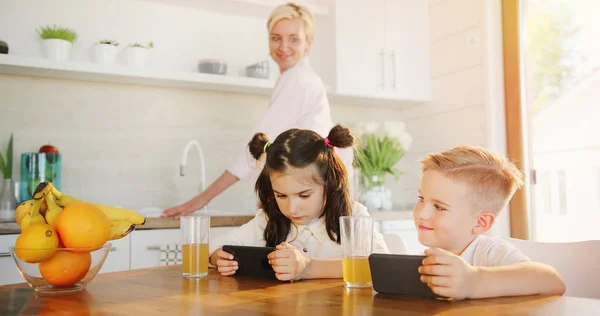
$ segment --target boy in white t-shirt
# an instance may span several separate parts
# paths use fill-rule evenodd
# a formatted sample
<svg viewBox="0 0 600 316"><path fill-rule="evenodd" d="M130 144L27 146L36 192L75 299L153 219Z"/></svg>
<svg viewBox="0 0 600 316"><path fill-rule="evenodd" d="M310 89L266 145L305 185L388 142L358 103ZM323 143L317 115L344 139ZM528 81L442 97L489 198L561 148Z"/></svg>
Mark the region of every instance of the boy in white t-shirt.
<svg viewBox="0 0 600 316"><path fill-rule="evenodd" d="M554 268L541 263L531 262L529 258L507 241L482 235L491 228L498 214L511 198L516 190L523 185L522 175L518 169L503 157L480 147L468 146L459 146L446 151L428 155L422 162L422 176L418 200L413 212L414 219L420 243L430 248L425 251L426 258L419 270L422 282L426 283L438 295L458 299L541 294L562 295L565 291L565 283Z"/></svg>

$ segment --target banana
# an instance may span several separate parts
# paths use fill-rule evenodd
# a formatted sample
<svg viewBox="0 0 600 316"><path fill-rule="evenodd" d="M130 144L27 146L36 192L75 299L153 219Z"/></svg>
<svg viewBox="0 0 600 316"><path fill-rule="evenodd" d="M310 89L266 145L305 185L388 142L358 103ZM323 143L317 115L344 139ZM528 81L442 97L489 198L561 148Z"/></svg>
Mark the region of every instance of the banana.
<svg viewBox="0 0 600 316"><path fill-rule="evenodd" d="M144 224L146 220L144 216L134 211L127 209L110 206L103 205L95 203L91 203L103 211L110 221L127 221L134 225L140 225Z"/></svg>
<svg viewBox="0 0 600 316"><path fill-rule="evenodd" d="M37 187L33 195L32 204L28 211L22 218L20 224L22 231L29 227L36 224L45 224L46 222L43 215L40 212L41 206L43 199L46 195L50 193L53 186L51 182L41 182Z"/></svg>
<svg viewBox="0 0 600 316"><path fill-rule="evenodd" d="M18 225L19 224L20 224L25 215L28 213L33 206L33 200L30 200L23 202L16 208L15 213L15 219Z"/></svg>
<svg viewBox="0 0 600 316"><path fill-rule="evenodd" d="M37 187L33 195L33 199L36 200L41 200L47 194L51 192L53 187L54 187L51 182L40 182Z"/></svg>
<svg viewBox="0 0 600 316"><path fill-rule="evenodd" d="M48 206L45 200L46 199L42 199L41 201L40 208L40 214L44 216L45 216L47 209L48 211ZM46 197L48 195L47 193Z"/></svg>
<svg viewBox="0 0 600 316"><path fill-rule="evenodd" d="M53 194L46 194L45 197L45 201L47 205L47 210L44 217L46 221L52 228L56 229L56 225L57 219L59 215L62 210L62 208L56 204L52 195Z"/></svg>
<svg viewBox="0 0 600 316"><path fill-rule="evenodd" d="M37 199L39 200L33 200L33 205L30 210L23 218L20 224L21 228L22 231L33 225L46 223L44 217L40 214L39 210L40 208L41 200Z"/></svg>
<svg viewBox="0 0 600 316"><path fill-rule="evenodd" d="M78 202L84 202L68 195L64 194L57 189L53 186L51 190L52 193L56 199L55 201L57 205L64 208L65 207L73 203Z"/></svg>
<svg viewBox="0 0 600 316"><path fill-rule="evenodd" d="M109 240L116 240L124 237L134 230L135 226L135 225L128 221L120 220L114 220L109 222L111 227Z"/></svg>
<svg viewBox="0 0 600 316"><path fill-rule="evenodd" d="M127 209L104 205L96 203L87 202L82 200L77 199L73 197L63 193L54 187L52 187L51 192L56 197L56 202L59 206L64 207L76 202L84 202L92 204L99 208L107 217L111 221L127 221L134 225L141 225L145 223L145 217L138 213L134 211Z"/></svg>
<svg viewBox="0 0 600 316"><path fill-rule="evenodd" d="M76 202L85 202L96 206L106 215L110 222L111 226L109 239L114 240L122 238L128 235L132 231L133 231L136 225L141 225L145 223L145 217L134 211L122 208L121 208L83 201L63 193L54 187L50 190L56 199L55 201L58 206L65 207Z"/></svg>

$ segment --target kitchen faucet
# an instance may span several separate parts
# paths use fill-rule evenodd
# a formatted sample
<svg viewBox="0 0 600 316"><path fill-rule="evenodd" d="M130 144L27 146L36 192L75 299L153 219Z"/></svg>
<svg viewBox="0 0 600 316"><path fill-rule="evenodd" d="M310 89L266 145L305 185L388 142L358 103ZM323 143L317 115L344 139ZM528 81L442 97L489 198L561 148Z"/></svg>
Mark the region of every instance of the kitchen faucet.
<svg viewBox="0 0 600 316"><path fill-rule="evenodd" d="M188 153L193 145L197 150L199 155L200 166L201 170L201 181L200 192L204 191L206 186L206 173L204 161L204 157L202 149L198 141L194 139L189 141L185 146L182 155L180 169L180 176L185 176L185 166L187 165L187 161ZM207 211L207 206L204 206L204 210Z"/></svg>

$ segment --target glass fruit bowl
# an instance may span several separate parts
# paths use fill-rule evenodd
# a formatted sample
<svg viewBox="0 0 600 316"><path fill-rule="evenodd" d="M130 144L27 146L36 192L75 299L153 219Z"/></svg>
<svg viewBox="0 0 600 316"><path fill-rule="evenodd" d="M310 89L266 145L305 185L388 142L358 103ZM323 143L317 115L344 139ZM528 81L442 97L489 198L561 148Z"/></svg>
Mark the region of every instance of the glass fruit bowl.
<svg viewBox="0 0 600 316"><path fill-rule="evenodd" d="M20 273L31 287L38 293L64 293L80 291L84 289L88 283L92 281L103 265L111 248L111 243L106 243L99 249L92 251L88 251L82 248L57 248L53 250L28 249L22 248L8 247ZM39 261L42 257L45 260ZM22 259L24 259L32 262L27 262Z"/></svg>

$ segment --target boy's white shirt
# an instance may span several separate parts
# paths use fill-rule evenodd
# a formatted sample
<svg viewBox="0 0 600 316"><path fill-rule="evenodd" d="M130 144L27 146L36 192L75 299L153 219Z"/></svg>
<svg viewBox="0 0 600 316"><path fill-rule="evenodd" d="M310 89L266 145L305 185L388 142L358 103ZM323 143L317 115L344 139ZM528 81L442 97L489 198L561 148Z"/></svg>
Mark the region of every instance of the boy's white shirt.
<svg viewBox="0 0 600 316"><path fill-rule="evenodd" d="M341 245L330 239L326 230L325 217L323 216L305 225L296 226L292 225L286 241L299 250L305 256L309 258L342 258L342 250ZM262 209L259 209L254 218L247 223L235 229L231 233L211 239L209 243L209 251L211 255L224 245L265 246L266 244L263 234L267 224L267 220L266 215ZM373 231L373 253L390 253L381 234ZM370 216L366 207L355 201L353 207L353 216Z"/></svg>
<svg viewBox="0 0 600 316"><path fill-rule="evenodd" d="M531 261L527 256L508 241L498 238L491 237L483 235L478 235L460 255L466 262L473 266L488 267L504 266L521 262Z"/></svg>

